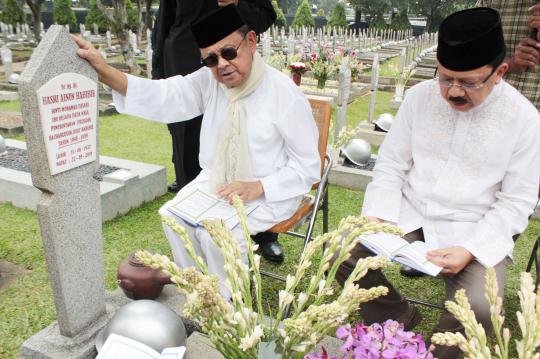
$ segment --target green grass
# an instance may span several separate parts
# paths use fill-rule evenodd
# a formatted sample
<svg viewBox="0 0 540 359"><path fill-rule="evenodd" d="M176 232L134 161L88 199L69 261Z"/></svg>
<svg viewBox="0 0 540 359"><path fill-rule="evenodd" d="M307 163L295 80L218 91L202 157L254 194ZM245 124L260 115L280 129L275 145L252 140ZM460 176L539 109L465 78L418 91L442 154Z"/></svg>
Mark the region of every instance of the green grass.
<svg viewBox="0 0 540 359"><path fill-rule="evenodd" d="M22 342L51 323L56 316L36 213L0 203L0 260L7 260L27 269L32 273L20 276L13 286L0 292L0 359L17 358ZM168 244L162 231L157 211L162 204L173 197L168 194L104 224L103 231L106 289L111 290L116 288L116 272L119 264L129 253L142 248L170 255ZM172 181L172 173L170 136L165 125L141 120L133 117L116 115L100 118L100 154L167 166L168 179ZM508 269L505 302L507 322L515 336L518 332L515 315L518 305L516 290L519 286L519 272L524 270L533 240L540 234L540 221L530 221L529 227L517 243L515 251L515 263ZM385 270L389 277L404 294L439 303L445 294L441 281L432 278L406 279L400 276L396 264ZM359 213L363 199L363 193L330 185L330 228L335 228L340 219L346 216ZM280 236L280 241L285 248L286 258L284 264L278 265L263 261L263 269L285 274L293 271L301 248L297 239L287 236ZM347 119L348 125L355 125L357 121L367 118L368 95L349 105ZM264 277L264 295L267 305L273 307L277 301L277 294L283 284ZM416 331L428 335L439 314L437 310L421 307L424 320ZM377 113L389 112L388 103L391 97L390 93L379 92L377 96ZM0 110L17 110L20 106L16 103L0 103ZM320 233L321 229L318 223L315 233ZM351 321L362 320L357 315Z"/></svg>
<svg viewBox="0 0 540 359"><path fill-rule="evenodd" d="M11 112L19 112L20 110L20 103L17 101L1 101L0 104L0 111Z"/></svg>

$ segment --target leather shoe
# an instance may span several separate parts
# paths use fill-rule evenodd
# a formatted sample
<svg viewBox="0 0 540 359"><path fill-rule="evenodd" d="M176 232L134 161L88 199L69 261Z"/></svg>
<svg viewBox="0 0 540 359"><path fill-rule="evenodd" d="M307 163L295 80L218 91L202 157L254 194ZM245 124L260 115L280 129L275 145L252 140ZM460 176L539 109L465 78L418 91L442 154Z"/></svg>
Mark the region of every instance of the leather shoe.
<svg viewBox="0 0 540 359"><path fill-rule="evenodd" d="M180 189L176 181L173 181L168 187L168 192L175 193L177 193Z"/></svg>
<svg viewBox="0 0 540 359"><path fill-rule="evenodd" d="M421 277L426 275L426 274L411 267L407 265L403 265L402 263L400 270L400 273L405 276L410 277Z"/></svg>
<svg viewBox="0 0 540 359"><path fill-rule="evenodd" d="M274 233L270 232L262 232L252 236L253 241L259 245L258 251L264 259L274 262L283 262L284 258L284 253L282 247L277 240L278 235Z"/></svg>
<svg viewBox="0 0 540 359"><path fill-rule="evenodd" d="M415 326L419 324L422 319L422 316L418 309L413 305L409 304L409 305L405 313L404 313L395 319L398 323L403 323L405 331L409 331L413 329Z"/></svg>

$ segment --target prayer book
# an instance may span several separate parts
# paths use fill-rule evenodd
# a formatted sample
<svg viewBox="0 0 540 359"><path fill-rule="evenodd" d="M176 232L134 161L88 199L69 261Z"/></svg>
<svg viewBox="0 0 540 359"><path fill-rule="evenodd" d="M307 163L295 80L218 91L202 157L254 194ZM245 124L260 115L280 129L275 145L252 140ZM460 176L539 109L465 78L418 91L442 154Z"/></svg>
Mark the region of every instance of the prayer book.
<svg viewBox="0 0 540 359"><path fill-rule="evenodd" d="M166 348L160 353L145 344L135 340L119 335L113 333L108 337L96 358L97 359L183 359L186 351L185 346Z"/></svg>
<svg viewBox="0 0 540 359"><path fill-rule="evenodd" d="M233 229L240 223L235 208L226 201L211 193L205 189L200 187L194 187L191 191L184 196L176 203L172 206L168 208L170 212L184 220L193 226L201 226L203 221L220 219L224 221L226 225L229 229ZM257 202L243 204L248 215L259 206Z"/></svg>
<svg viewBox="0 0 540 359"><path fill-rule="evenodd" d="M372 234L362 235L360 243L375 253L402 264L407 265L417 270L432 276L437 276L442 269L442 267L436 265L426 259L427 252L431 250L425 242L417 241L410 243L404 239L396 235L382 232Z"/></svg>

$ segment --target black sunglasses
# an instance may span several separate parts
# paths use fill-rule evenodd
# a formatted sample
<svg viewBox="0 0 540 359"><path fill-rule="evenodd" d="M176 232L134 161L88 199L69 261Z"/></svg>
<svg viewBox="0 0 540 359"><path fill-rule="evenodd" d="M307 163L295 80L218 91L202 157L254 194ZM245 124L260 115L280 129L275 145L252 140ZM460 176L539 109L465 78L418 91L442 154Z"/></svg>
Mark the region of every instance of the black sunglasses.
<svg viewBox="0 0 540 359"><path fill-rule="evenodd" d="M245 34L243 38L240 42L237 47L224 47L220 49L220 53L219 55L215 53L211 53L206 57L201 59L202 64L208 67L214 67L219 63L219 56L228 61L235 59L238 55L238 50L244 40L246 38Z"/></svg>

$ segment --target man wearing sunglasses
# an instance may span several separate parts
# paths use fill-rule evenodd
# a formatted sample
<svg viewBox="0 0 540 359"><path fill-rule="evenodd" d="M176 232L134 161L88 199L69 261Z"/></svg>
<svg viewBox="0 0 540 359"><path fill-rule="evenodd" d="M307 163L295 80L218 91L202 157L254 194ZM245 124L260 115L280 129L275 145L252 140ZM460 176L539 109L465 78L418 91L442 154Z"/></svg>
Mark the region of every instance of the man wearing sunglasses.
<svg viewBox="0 0 540 359"><path fill-rule="evenodd" d="M159 9L153 33L152 45L153 49L152 66L152 78L157 79L162 79L178 75L188 75L204 66L201 62L199 48L190 28L197 20L216 8L234 4L244 22L257 34L266 31L275 21L276 15L270 0L161 0ZM187 121L181 119L177 122L167 124L172 140L172 157L175 173L175 180L169 187L169 191L176 193L184 186L197 177L201 170L199 163L199 150L202 115ZM261 232L254 236L254 240L259 244L259 252L265 259L277 262L283 261L284 257L283 250L277 239L278 235L270 232Z"/></svg>
<svg viewBox="0 0 540 359"><path fill-rule="evenodd" d="M114 101L119 112L167 123L202 115L200 158L202 172L159 210L161 215L173 217L168 208L197 188L207 189L230 201L235 194L245 202L254 202L259 205L248 217L248 225L253 234L261 232L290 217L297 209L303 197L320 178L320 160L318 152L318 131L307 99L288 77L264 63L256 48L256 35L246 27L234 6L227 6L213 11L191 28L200 49L201 59L207 66L187 76L177 76L162 80L150 80L126 75L106 64L92 45L81 39L76 40L80 48L77 53L95 68L101 81L112 88ZM219 249L203 227L192 227L179 218L174 217L188 231L198 255L206 260L210 272L219 276L222 295L231 297L226 281L223 258ZM183 268L194 265L179 236L168 225L163 226L171 246L175 262ZM232 230L242 252L242 260L247 262L247 248L241 228L238 226Z"/></svg>
<svg viewBox="0 0 540 359"><path fill-rule="evenodd" d="M376 222L389 222L395 224L406 234L404 239L425 241L431 249L426 259L443 268L441 274L446 286L446 299L451 300L458 289L464 288L478 321L489 331L491 327L489 306L484 296L485 267L494 267L499 281L499 296L503 294L505 269L510 260L514 244L512 236L523 231L536 204L540 174L540 116L534 106L514 88L502 79L509 65L504 63L505 49L500 17L497 11L487 8L474 8L455 13L446 18L439 27L438 52L438 78L422 82L410 89L379 152L371 183L367 187L361 214ZM404 323L406 329L412 329L421 319L418 310L407 302L380 271L370 271L359 283L362 287L385 286L389 288L388 295L363 304L360 309L363 319L369 324L391 318ZM359 258L374 255L361 244L351 251L351 257L340 267L336 277L343 284ZM435 331L464 332L463 327L449 312L443 311ZM445 359L459 357L458 347L437 347L434 357Z"/></svg>

